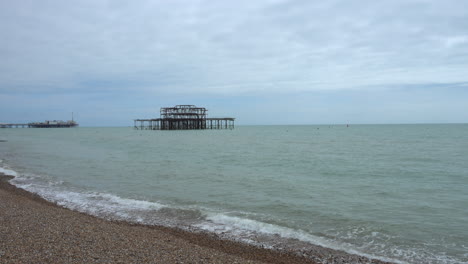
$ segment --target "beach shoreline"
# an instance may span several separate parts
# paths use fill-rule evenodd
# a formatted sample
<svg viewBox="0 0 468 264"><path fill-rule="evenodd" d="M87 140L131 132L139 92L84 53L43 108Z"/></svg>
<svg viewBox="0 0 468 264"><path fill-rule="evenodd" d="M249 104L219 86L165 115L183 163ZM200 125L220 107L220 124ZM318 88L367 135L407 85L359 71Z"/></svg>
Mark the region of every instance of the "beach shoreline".
<svg viewBox="0 0 468 264"><path fill-rule="evenodd" d="M143 225L119 221L110 221L62 207L46 200L37 195L16 187L8 182L13 177L0 174L0 259L0 263L28 263L32 262L53 263L387 263L318 246L302 256L297 253L280 250L268 249L233 241L223 239L212 233L196 233L169 227Z"/></svg>

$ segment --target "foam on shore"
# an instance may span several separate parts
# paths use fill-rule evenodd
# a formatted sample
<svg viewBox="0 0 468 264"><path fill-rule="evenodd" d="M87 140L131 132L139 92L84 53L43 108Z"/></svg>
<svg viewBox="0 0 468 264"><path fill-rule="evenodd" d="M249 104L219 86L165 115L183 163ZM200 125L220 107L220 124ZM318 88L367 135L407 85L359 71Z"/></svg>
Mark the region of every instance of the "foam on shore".
<svg viewBox="0 0 468 264"><path fill-rule="evenodd" d="M18 173L16 171L9 169L5 169L7 168L0 167L0 173L5 175L8 176L18 177ZM2 160L0 160L0 163L2 163Z"/></svg>

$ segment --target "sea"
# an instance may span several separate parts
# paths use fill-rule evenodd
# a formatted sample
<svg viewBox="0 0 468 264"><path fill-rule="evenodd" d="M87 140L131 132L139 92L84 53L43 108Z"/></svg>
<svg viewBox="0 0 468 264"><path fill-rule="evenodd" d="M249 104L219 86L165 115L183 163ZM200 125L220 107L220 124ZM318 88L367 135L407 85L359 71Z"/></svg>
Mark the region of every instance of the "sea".
<svg viewBox="0 0 468 264"><path fill-rule="evenodd" d="M406 124L402 125L311 125L285 126L238 126L232 130L200 130L166 131L136 130L131 127L115 127L109 128L87 127L52 129L17 128L0 129L0 172L14 176L13 184L67 208L104 218L153 225L176 227L196 232L210 232L226 238L271 248L294 250L307 252L307 245L316 245L396 263L468 263L468 124Z"/></svg>

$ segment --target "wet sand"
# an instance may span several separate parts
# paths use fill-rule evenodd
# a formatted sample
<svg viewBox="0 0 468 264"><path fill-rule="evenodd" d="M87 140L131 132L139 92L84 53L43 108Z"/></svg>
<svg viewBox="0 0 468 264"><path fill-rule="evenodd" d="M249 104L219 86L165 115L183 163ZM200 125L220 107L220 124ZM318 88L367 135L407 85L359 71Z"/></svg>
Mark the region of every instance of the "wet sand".
<svg viewBox="0 0 468 264"><path fill-rule="evenodd" d="M7 182L13 177L5 176L0 174L0 263L293 263L385 263L380 261L373 260L339 251L317 247L307 252L307 258L293 253L269 249L265 249L245 244L221 239L214 234L189 232L177 229L158 226L148 226L115 221L109 221L64 208L47 201L36 195L15 187Z"/></svg>

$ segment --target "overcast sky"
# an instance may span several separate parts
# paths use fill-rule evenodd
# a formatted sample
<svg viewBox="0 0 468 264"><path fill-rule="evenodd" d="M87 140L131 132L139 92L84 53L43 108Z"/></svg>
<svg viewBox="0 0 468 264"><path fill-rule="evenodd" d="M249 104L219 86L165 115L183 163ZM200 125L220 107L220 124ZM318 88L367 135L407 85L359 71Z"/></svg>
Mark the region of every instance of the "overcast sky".
<svg viewBox="0 0 468 264"><path fill-rule="evenodd" d="M134 118L159 117L159 108L181 104L193 104L208 108L210 117L237 117L237 124L326 124L389 123L437 123L468 122L468 1L459 0L323 1L289 1L277 0L255 1L205 1L201 0L133 1L0 0L0 122L26 122L50 119L70 119L72 111L81 126L131 126Z"/></svg>

